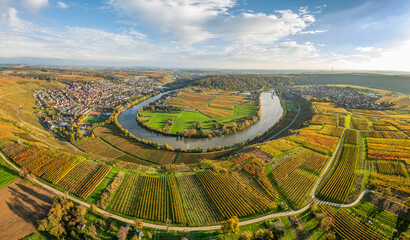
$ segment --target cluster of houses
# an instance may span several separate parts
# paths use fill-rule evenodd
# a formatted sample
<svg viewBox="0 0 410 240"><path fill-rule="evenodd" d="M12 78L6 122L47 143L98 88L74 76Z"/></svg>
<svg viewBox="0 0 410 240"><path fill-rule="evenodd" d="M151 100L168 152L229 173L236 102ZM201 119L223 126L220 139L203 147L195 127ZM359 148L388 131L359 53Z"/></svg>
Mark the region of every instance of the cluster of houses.
<svg viewBox="0 0 410 240"><path fill-rule="evenodd" d="M358 109L381 110L387 109L384 103L379 103L376 101L384 96L368 90L348 87L339 87L317 86L308 86L304 87L296 87L288 89L284 92L297 93L305 97L308 97L321 99L330 100L334 102L343 107Z"/></svg>
<svg viewBox="0 0 410 240"><path fill-rule="evenodd" d="M126 78L116 81L101 80L90 82L75 82L67 83L66 87L62 89L44 89L36 91L32 96L38 99L36 104L48 111L42 111L41 121L44 126L49 129L54 129L58 130L63 128L66 132L68 127L72 131L80 130L87 135L87 126L92 125L88 122L82 123L82 120L88 117L94 118L108 118L110 114L116 107L124 105L132 101L134 97L151 92L159 83L158 81L144 76L137 76L130 78Z"/></svg>

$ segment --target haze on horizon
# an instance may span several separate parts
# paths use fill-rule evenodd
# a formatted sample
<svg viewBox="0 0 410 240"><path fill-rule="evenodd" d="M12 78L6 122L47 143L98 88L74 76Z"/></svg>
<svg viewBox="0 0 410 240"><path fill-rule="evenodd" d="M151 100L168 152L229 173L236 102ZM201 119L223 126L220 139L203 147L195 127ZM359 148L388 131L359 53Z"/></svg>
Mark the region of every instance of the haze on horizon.
<svg viewBox="0 0 410 240"><path fill-rule="evenodd" d="M48 64L61 65L136 66L175 68L283 69L331 69L382 70L410 71L408 60L410 53L410 1L404 0L344 1L328 0L278 1L262 0L258 1L242 0L98 0L87 1L72 0L0 0L0 63Z"/></svg>

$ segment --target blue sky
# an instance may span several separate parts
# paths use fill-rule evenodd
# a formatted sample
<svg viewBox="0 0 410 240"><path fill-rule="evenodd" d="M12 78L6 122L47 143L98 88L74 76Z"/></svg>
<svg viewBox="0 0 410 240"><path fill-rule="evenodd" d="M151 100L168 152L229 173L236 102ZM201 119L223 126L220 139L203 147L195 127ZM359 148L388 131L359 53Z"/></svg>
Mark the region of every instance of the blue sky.
<svg viewBox="0 0 410 240"><path fill-rule="evenodd" d="M407 59L410 55L410 0L374 0L370 1L350 0L295 0L291 1L251 0L97 0L86 1L66 0L0 0L0 63L9 63L108 66L136 66L178 68L288 69L331 69L392 70L410 71L410 66Z"/></svg>

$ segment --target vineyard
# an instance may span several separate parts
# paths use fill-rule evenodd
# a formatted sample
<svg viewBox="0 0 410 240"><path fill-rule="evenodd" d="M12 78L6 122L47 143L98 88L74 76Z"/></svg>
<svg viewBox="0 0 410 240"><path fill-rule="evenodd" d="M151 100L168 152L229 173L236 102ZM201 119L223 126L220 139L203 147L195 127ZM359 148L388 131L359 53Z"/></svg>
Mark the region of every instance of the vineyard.
<svg viewBox="0 0 410 240"><path fill-rule="evenodd" d="M314 102L315 105L318 110L322 112L323 111L333 113L345 113L345 110L344 110L333 103L329 102Z"/></svg>
<svg viewBox="0 0 410 240"><path fill-rule="evenodd" d="M381 131L381 135L382 134L384 138L393 139L407 139L408 137L407 135L401 132L389 131Z"/></svg>
<svg viewBox="0 0 410 240"><path fill-rule="evenodd" d="M155 176L127 174L117 191L109 206L111 210L139 218L155 221L160 221L164 222L168 219L175 223L185 223L186 221L182 201L174 175L164 176Z"/></svg>
<svg viewBox="0 0 410 240"><path fill-rule="evenodd" d="M359 143L359 139L358 136L359 132L357 130L351 129L346 129L346 135L345 133L344 143L348 143L356 145Z"/></svg>
<svg viewBox="0 0 410 240"><path fill-rule="evenodd" d="M81 198L86 199L102 181L110 171L112 167L105 165L101 165L87 160L83 157L60 151L34 147L30 147L19 144L15 144L4 147L3 151L19 165L35 175L53 184L55 184L76 195Z"/></svg>
<svg viewBox="0 0 410 240"><path fill-rule="evenodd" d="M292 203L295 206L301 206L304 202L309 190L313 187L317 179L317 177L305 171L304 169L307 169L316 173L319 173L326 163L327 157L309 150L304 149L273 170L272 173L274 179L280 188Z"/></svg>
<svg viewBox="0 0 410 240"><path fill-rule="evenodd" d="M311 121L312 124L325 125L323 124L336 125L334 126L338 125L338 118L339 117L335 116L320 114L316 114L318 115L314 115Z"/></svg>
<svg viewBox="0 0 410 240"><path fill-rule="evenodd" d="M212 223L217 222L222 220L222 216L219 212L217 208L205 191L196 175L189 173L181 173L176 176L179 187L183 203L183 206L186 214L187 222L191 224L199 224Z"/></svg>
<svg viewBox="0 0 410 240"><path fill-rule="evenodd" d="M296 142L305 147L326 154L330 154L335 146L338 140L338 138L336 137L319 134L315 133L312 131L305 130L301 130L298 135L289 137L291 138L288 139Z"/></svg>
<svg viewBox="0 0 410 240"><path fill-rule="evenodd" d="M121 135L121 133L115 127L111 125L107 127L101 127L94 129L96 136L100 137L107 142L113 146L123 151L123 154L126 153L146 161L162 165L170 164L173 163L176 157L176 153L168 151L161 150L140 146L142 145L138 143ZM105 150L111 146L106 145ZM111 153L116 156L116 153Z"/></svg>
<svg viewBox="0 0 410 240"><path fill-rule="evenodd" d="M410 179L406 177L396 176L392 175L388 175L377 173L371 173L370 175L369 182L369 186L375 189L379 189L380 187L385 188L389 188L393 191L404 197L409 197L410 195Z"/></svg>
<svg viewBox="0 0 410 240"><path fill-rule="evenodd" d="M368 151L367 156L372 159L391 160L402 160L406 162L406 164L410 164L410 139L391 139L371 138L367 138L367 147Z"/></svg>
<svg viewBox="0 0 410 240"><path fill-rule="evenodd" d="M256 180L260 185L273 199L277 199L278 195L272 184L270 182L266 175L265 170L266 163L260 159L255 158L250 161L242 165L243 169L244 170L254 177Z"/></svg>
<svg viewBox="0 0 410 240"><path fill-rule="evenodd" d="M197 174L198 177L202 185L213 201L223 217L228 218L235 216L240 217L253 215L253 214L265 212L276 208L276 204L271 201L267 195L262 192L257 186L252 186L244 181L237 181L233 175L228 173L224 174L219 174L208 170Z"/></svg>
<svg viewBox="0 0 410 240"><path fill-rule="evenodd" d="M276 139L278 140L273 140L269 142L266 144L260 146L260 149L265 152L269 154L274 157L280 154L284 151L287 151L296 147L298 147L298 145L292 142L285 139Z"/></svg>
<svg viewBox="0 0 410 240"><path fill-rule="evenodd" d="M324 186L320 192L320 196L328 200L341 203L346 201L352 185L354 181L355 177L355 169L357 161L358 153L358 146L344 145L342 153L341 158L337 167L333 174Z"/></svg>
<svg viewBox="0 0 410 240"><path fill-rule="evenodd" d="M401 162L395 161L377 160L377 164L378 172L384 174L394 175L398 175L407 176L406 170Z"/></svg>
<svg viewBox="0 0 410 240"><path fill-rule="evenodd" d="M69 192L74 194L81 198L86 199L98 186L104 179L111 170L112 166L102 165L98 164L91 161L83 161L75 167L62 178L57 184L59 186L63 188Z"/></svg>
<svg viewBox="0 0 410 240"><path fill-rule="evenodd" d="M369 127L369 123L367 119L352 117L351 120L351 125L353 129L363 130L367 130L371 129Z"/></svg>
<svg viewBox="0 0 410 240"><path fill-rule="evenodd" d="M359 221L344 210L342 209L335 210L331 206L323 205L322 204L321 209L329 215L333 219L332 224L334 229L336 233L342 237L342 239L355 240L366 240L370 239L374 240L378 239L382 240L385 238L367 225Z"/></svg>
<svg viewBox="0 0 410 240"><path fill-rule="evenodd" d="M342 136L343 132L344 132L344 128L342 127L338 127L331 125L325 125L319 133L322 134L328 135L336 137L338 137Z"/></svg>

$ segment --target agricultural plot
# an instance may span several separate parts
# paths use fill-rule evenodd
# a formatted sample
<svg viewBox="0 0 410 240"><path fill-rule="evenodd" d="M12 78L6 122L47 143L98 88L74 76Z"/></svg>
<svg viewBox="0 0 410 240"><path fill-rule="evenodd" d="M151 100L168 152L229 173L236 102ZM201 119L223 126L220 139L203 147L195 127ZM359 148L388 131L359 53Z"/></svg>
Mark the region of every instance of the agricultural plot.
<svg viewBox="0 0 410 240"><path fill-rule="evenodd" d="M358 146L344 145L342 153L341 158L337 167L334 173L326 183L320 192L320 196L328 200L341 203L346 201L355 178L355 170L357 162L358 152Z"/></svg>
<svg viewBox="0 0 410 240"><path fill-rule="evenodd" d="M237 181L234 176L228 173L224 174L218 174L213 171L205 171L197 174L198 178L223 217L228 218L235 216L242 217L268 211L276 208L276 204L271 201L267 195L261 195L261 191L254 188L245 182Z"/></svg>
<svg viewBox="0 0 410 240"><path fill-rule="evenodd" d="M266 163L260 159L255 158L253 159L252 159L248 162L242 165L243 169L244 170L254 177L261 187L268 193L271 198L276 199L279 197L279 196L273 186L269 180L266 175L265 170Z"/></svg>
<svg viewBox="0 0 410 240"><path fill-rule="evenodd" d="M96 135L106 141L113 146L133 156L152 163L159 164L168 164L173 163L176 157L176 153L168 151L161 150L145 147L138 143L121 135L117 129L111 125L107 127L100 127L95 129L94 131ZM123 158L129 158L113 152L112 156L118 157L118 159ZM107 151L102 152L108 155ZM130 162L135 162L134 160Z"/></svg>
<svg viewBox="0 0 410 240"><path fill-rule="evenodd" d="M377 160L377 168L379 173L391 175L398 175L407 176L406 171L402 163L398 161L391 161L381 160Z"/></svg>
<svg viewBox="0 0 410 240"><path fill-rule="evenodd" d="M319 133L322 134L328 135L336 137L338 137L342 136L343 132L344 132L344 128L342 127L338 127L331 125L325 125L320 131Z"/></svg>
<svg viewBox="0 0 410 240"><path fill-rule="evenodd" d="M15 125L4 124L0 124L0 138L12 137L15 134L21 133L22 131L14 126Z"/></svg>
<svg viewBox="0 0 410 240"><path fill-rule="evenodd" d="M252 158L252 156L246 153L245 154L241 154L241 155L237 157L232 159L231 162L232 163L238 165L247 160L251 158Z"/></svg>
<svg viewBox="0 0 410 240"><path fill-rule="evenodd" d="M393 126L389 125L375 125L374 123L373 127L375 130L380 131L398 131L398 129Z"/></svg>
<svg viewBox="0 0 410 240"><path fill-rule="evenodd" d="M309 170L315 173L319 173L326 163L327 157L309 150L304 149L273 170L272 175L279 187L281 189L292 204L297 207L302 205L305 201L309 191L313 186L318 177L304 170L305 169Z"/></svg>
<svg viewBox="0 0 410 240"><path fill-rule="evenodd" d="M382 136L381 132L375 131L361 131L361 136L364 138L383 138L383 134Z"/></svg>
<svg viewBox="0 0 410 240"><path fill-rule="evenodd" d="M316 114L318 115L314 115L311 121L312 124L325 125L323 124L336 125L334 126L338 125L338 118L339 117L335 116L320 114Z"/></svg>
<svg viewBox="0 0 410 240"><path fill-rule="evenodd" d="M382 209L372 204L367 202L362 201L352 208L345 209L349 214L354 216L361 222L368 222L369 220L373 223L372 226L373 229L376 229L382 233L388 239L393 239L400 233L404 232L408 230L409 221L392 213Z"/></svg>
<svg viewBox="0 0 410 240"><path fill-rule="evenodd" d="M407 139L408 137L407 135L401 132L391 131L381 131L380 133L382 134L384 138L393 139Z"/></svg>
<svg viewBox="0 0 410 240"><path fill-rule="evenodd" d="M351 129L346 129L346 135L345 133L344 143L348 143L356 145L359 143L359 135L358 137L359 132L357 130Z"/></svg>
<svg viewBox="0 0 410 240"><path fill-rule="evenodd" d="M285 139L276 139L278 140L273 140L267 143L260 146L260 149L265 152L269 154L274 157L282 153L282 152L290 150L299 146L293 142L289 141Z"/></svg>
<svg viewBox="0 0 410 240"><path fill-rule="evenodd" d="M318 110L322 112L339 113L346 113L345 110L344 110L333 103L329 102L314 102L314 104Z"/></svg>
<svg viewBox="0 0 410 240"><path fill-rule="evenodd" d="M369 130L369 123L367 119L360 118L354 117L352 117L351 122L351 126L353 129L362 130Z"/></svg>
<svg viewBox="0 0 410 240"><path fill-rule="evenodd" d="M202 224L218 222L222 220L222 216L215 205L207 194L205 190L202 186L197 176L191 173L179 173L176 177L181 195L183 203L183 207L186 214L187 222L191 224Z"/></svg>
<svg viewBox="0 0 410 240"><path fill-rule="evenodd" d="M332 224L335 231L342 239L356 240L359 239L371 239L376 240L378 239L383 240L384 237L364 223L362 223L342 209L334 210L331 206L323 205L322 204L321 209L329 215L333 219Z"/></svg>
<svg viewBox="0 0 410 240"><path fill-rule="evenodd" d="M405 198L410 196L410 179L406 177L390 175L388 175L377 173L371 173L370 175L369 182L369 186L370 186L375 189L379 189L380 187L385 188L389 188L395 193Z"/></svg>
<svg viewBox="0 0 410 240"><path fill-rule="evenodd" d="M313 131L304 130L300 130L298 135L289 137L288 139L298 143L303 146L318 152L326 154L330 154L335 146L338 140L338 138L337 137L329 136L321 134L314 133Z"/></svg>
<svg viewBox="0 0 410 240"><path fill-rule="evenodd" d="M367 148L368 150L367 157L371 159L392 160L402 160L406 162L406 164L410 164L410 139L389 139L371 138L367 138Z"/></svg>
<svg viewBox="0 0 410 240"><path fill-rule="evenodd" d="M116 158L121 156L125 154L124 153L112 147L108 144L102 140L98 138L89 138L89 139L78 141L73 144L77 146L77 147L85 152L88 152L97 155L110 158Z"/></svg>
<svg viewBox="0 0 410 240"><path fill-rule="evenodd" d="M15 180L16 178L16 176L12 173L14 172L7 167L6 168L5 161L2 159L0 159L0 188L1 188L9 184Z"/></svg>
<svg viewBox="0 0 410 240"><path fill-rule="evenodd" d="M86 199L97 187L100 184L110 171L112 167L111 166L103 165L98 164L91 161L83 161L76 166L69 172L59 181L57 185L74 194L81 198Z"/></svg>
<svg viewBox="0 0 410 240"><path fill-rule="evenodd" d="M124 179L121 185L118 189L109 207L110 209L127 215L136 217L138 218L164 222L168 219L175 223L186 223L186 219L184 213L182 201L174 175L162 176L153 176L128 174Z"/></svg>
<svg viewBox="0 0 410 240"><path fill-rule="evenodd" d="M219 122L223 122L225 127L230 128L226 132L230 131L232 127L236 124L235 131L245 128L257 119L259 108L257 101L244 96L240 96L233 92L211 91L201 92L203 93L184 92L167 100L166 105L169 107L179 107L171 112L161 107L144 109L138 112L137 119L144 126L162 133L182 135L186 136L199 135L204 138L209 134L218 134L218 129L223 128ZM188 108L183 106L189 106Z"/></svg>
<svg viewBox="0 0 410 240"><path fill-rule="evenodd" d="M197 162L202 159L214 159L227 155L233 151L231 150L225 150L223 151L214 152L200 153L178 153L178 155L175 161L175 163L183 163L188 164Z"/></svg>

